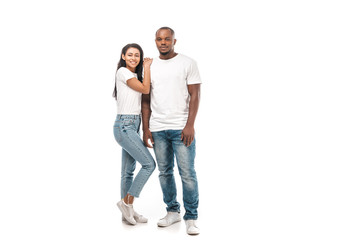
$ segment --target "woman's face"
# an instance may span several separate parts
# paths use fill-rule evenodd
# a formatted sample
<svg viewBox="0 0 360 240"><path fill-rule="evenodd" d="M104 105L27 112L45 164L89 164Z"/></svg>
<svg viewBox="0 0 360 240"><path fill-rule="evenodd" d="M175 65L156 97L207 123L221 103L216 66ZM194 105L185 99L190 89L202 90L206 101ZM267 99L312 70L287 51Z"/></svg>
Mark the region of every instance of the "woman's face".
<svg viewBox="0 0 360 240"><path fill-rule="evenodd" d="M132 47L128 49L126 53L122 55L123 61L124 59L126 63L126 67L133 72L135 72L136 67L140 62L140 51L136 48L132 48Z"/></svg>

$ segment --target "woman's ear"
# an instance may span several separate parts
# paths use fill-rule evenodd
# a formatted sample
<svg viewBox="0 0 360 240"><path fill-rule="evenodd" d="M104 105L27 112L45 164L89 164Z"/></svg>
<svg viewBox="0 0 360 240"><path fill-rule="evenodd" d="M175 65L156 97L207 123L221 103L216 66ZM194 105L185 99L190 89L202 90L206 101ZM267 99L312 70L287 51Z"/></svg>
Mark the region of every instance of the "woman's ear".
<svg viewBox="0 0 360 240"><path fill-rule="evenodd" d="M125 60L125 55L123 54L121 55L123 60Z"/></svg>

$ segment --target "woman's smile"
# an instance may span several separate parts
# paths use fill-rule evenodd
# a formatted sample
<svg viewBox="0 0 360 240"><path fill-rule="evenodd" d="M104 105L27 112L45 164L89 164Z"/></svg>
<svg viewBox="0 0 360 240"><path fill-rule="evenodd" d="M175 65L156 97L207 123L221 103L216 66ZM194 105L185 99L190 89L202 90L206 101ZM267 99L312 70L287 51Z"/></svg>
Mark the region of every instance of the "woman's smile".
<svg viewBox="0 0 360 240"><path fill-rule="evenodd" d="M127 68L133 72L135 71L135 69L139 63L140 61L140 51L138 49L134 48L129 48L124 56L123 54L122 57L125 61L126 65Z"/></svg>

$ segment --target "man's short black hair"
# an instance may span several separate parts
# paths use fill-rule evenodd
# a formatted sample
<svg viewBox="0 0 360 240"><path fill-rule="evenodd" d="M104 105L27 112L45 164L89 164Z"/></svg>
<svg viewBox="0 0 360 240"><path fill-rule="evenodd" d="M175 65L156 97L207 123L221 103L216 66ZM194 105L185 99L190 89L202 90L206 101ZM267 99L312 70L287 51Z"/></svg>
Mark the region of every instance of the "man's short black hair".
<svg viewBox="0 0 360 240"><path fill-rule="evenodd" d="M168 27L164 26L166 27L162 27L157 30L156 33L156 35L158 31L161 30L170 30L171 33L174 37L175 33L174 30L172 28Z"/></svg>

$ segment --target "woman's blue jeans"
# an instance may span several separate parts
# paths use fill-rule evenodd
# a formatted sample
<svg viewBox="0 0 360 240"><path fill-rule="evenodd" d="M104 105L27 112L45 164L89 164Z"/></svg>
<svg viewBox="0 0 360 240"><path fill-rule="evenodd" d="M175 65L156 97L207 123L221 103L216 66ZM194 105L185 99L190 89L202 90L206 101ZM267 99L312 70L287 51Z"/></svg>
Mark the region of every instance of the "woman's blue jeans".
<svg viewBox="0 0 360 240"><path fill-rule="evenodd" d="M155 162L152 156L140 137L139 131L141 120L140 115L117 115L114 126L114 135L116 140L122 148L121 182L121 198L125 197L127 193L135 197L139 197L141 191L155 168ZM140 163L142 166L134 180L133 177L136 165L136 161Z"/></svg>
<svg viewBox="0 0 360 240"><path fill-rule="evenodd" d="M177 164L182 183L184 207L186 211L184 218L185 220L192 219L197 219L198 215L197 209L199 201L198 186L197 178L194 165L195 155L195 139L189 147L186 147L181 139L181 134L182 130L164 130L166 131L152 132L152 136L154 141L154 150L159 171L160 171L159 178L163 194L163 199L167 206L167 212L180 212L180 205L176 200L177 192L173 171L174 167L174 155L176 158Z"/></svg>

